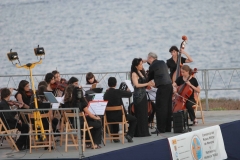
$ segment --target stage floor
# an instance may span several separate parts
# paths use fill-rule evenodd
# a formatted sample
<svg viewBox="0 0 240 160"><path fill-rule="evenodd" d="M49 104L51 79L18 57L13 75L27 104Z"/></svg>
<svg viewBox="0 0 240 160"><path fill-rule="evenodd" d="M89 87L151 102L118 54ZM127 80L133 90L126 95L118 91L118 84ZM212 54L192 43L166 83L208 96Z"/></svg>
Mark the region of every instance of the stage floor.
<svg viewBox="0 0 240 160"><path fill-rule="evenodd" d="M72 159L76 158L77 160L79 157L79 153L76 149L75 147L70 147L68 148L68 152L65 152L64 148L64 144L61 148L59 145L59 142L57 142L57 148L54 150L50 152L43 149L34 150L33 149L31 155L28 150L18 152L12 151L7 142L5 140L4 143L0 148L0 159L55 159L63 159L67 158ZM179 134L169 133L164 133L159 135L153 134L152 136L146 137L137 138L133 138L134 143L128 143L126 139L124 144L120 143L112 143L108 140L105 147L102 143L102 148L93 150L94 149L88 149L83 153L84 157L88 157L99 154L108 152L138 145L170 137L178 135ZM191 126L192 130L197 130L211 126L234 121L240 119L240 110L233 110L231 111L205 111L204 114L205 120L205 124L202 124L202 120L200 119L198 120L199 122L197 126ZM150 129L150 132L155 131L154 129ZM197 112L197 117L199 117L198 114Z"/></svg>

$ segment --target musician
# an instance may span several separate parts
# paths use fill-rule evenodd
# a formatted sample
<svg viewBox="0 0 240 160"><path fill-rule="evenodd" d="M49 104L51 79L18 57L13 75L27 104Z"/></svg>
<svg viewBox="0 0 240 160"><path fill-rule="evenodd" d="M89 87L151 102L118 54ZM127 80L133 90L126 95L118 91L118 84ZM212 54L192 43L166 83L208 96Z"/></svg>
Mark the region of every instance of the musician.
<svg viewBox="0 0 240 160"><path fill-rule="evenodd" d="M21 80L20 82L17 90L18 90L16 94L15 95L16 100L21 103L23 103L23 105L22 109L29 109L30 107L29 108L30 104L30 100L32 95L27 95L28 91L30 94L31 90L30 92L30 87L29 82L25 80Z"/></svg>
<svg viewBox="0 0 240 160"><path fill-rule="evenodd" d="M18 119L19 115L18 117L17 112L2 112L1 111L0 116L4 124L8 130L17 128L20 132L25 134L29 132L29 126ZM10 100L11 92L8 88L3 88L1 91L1 95L0 110L11 110L9 105L7 101L9 101ZM27 149L29 146L29 137L26 135L20 135L20 136L16 142L16 146L17 146L19 150ZM22 105L18 107L21 108L23 107L23 103Z"/></svg>
<svg viewBox="0 0 240 160"><path fill-rule="evenodd" d="M117 82L116 78L114 77L110 77L108 80L108 86L110 87L106 92L104 95L104 100L108 100L107 107L116 106L123 106L122 98L128 98L132 96L132 93L128 91L118 90L120 89L115 89ZM125 137L130 143L133 142L132 138L133 138L135 130L137 123L137 119L133 116L125 113L127 113L124 108L126 119L128 122L129 123L129 127L127 135ZM106 111L107 121L112 122L118 122L122 121L122 111L116 111L107 113ZM118 133L119 131L119 126L118 124L114 124L113 126L112 124L112 132L114 133ZM117 139L113 142L119 142L121 141Z"/></svg>
<svg viewBox="0 0 240 160"><path fill-rule="evenodd" d="M174 72L176 71L177 65L177 59L179 50L176 46L172 46L169 50L169 52L170 52L172 56L171 58L166 61L168 62L166 62L168 67L170 70L170 77L172 80ZM184 63L189 63L193 62L193 60L187 52L182 48L180 50L181 54L183 54L188 58L181 57L181 62L180 66L181 65Z"/></svg>
<svg viewBox="0 0 240 160"><path fill-rule="evenodd" d="M187 65L183 65L181 68L181 72L182 76L178 77L174 84L173 85L174 89L174 93L178 92L177 91L177 87L185 83L191 87L194 91L191 95L186 102L186 107L188 111L189 115L190 118L194 125L195 125L199 122L197 120L193 109L192 106L196 104L196 102L194 98L194 92L200 93L200 86L198 84L197 80L192 75L192 69Z"/></svg>
<svg viewBox="0 0 240 160"><path fill-rule="evenodd" d="M86 117L89 127L94 127L90 130L94 142L94 146L87 144L87 148L91 148L90 147L97 149L101 148L100 143L101 145L101 138L102 130L101 132L102 127L101 123L101 119L99 116L95 115L92 114L88 109L87 104L88 104L86 100L83 96L82 90L77 86L77 87L71 84L69 84L66 89L65 91L64 104L61 106L64 108L73 108L78 107L82 113L83 110L87 116ZM75 121L71 120L71 124L74 125L74 122ZM82 120L79 122L83 122L83 120ZM80 95L79 93L80 91ZM83 125L82 123L81 125Z"/></svg>
<svg viewBox="0 0 240 160"><path fill-rule="evenodd" d="M38 108L41 109L50 109L51 107L50 103L46 103L47 101L45 97L44 92L48 91L47 90L47 86L45 81L41 81L38 85L38 90L36 92ZM57 127L59 120L53 116L53 114L52 110L46 111L48 110L42 110L44 111L39 111L44 114L45 113L49 113L50 115L50 117L52 121L52 128L54 133L57 132L59 132L57 128ZM49 120L46 118L42 118L42 121L44 129L47 130L49 129ZM35 109L34 97L32 95L31 100L31 108Z"/></svg>
<svg viewBox="0 0 240 160"><path fill-rule="evenodd" d="M158 88L156 94L156 103L155 108L156 112L157 128L160 133L171 132L171 126L172 106L172 95L173 89L171 80L169 76L167 67L166 63L162 60L157 60L157 55L151 51L148 55L148 57L147 61L150 65L149 68L148 81L150 81L154 79L155 85ZM151 133L153 134L157 134L157 131L153 132Z"/></svg>
<svg viewBox="0 0 240 160"><path fill-rule="evenodd" d="M48 73L45 75L45 79L44 79L47 83L47 91L50 92L52 92L55 96L56 94L54 93L56 93L54 89L52 89L51 84L54 84L55 83L55 79L53 74L52 73Z"/></svg>
<svg viewBox="0 0 240 160"><path fill-rule="evenodd" d="M79 87L79 82L78 84L79 80L75 77L71 77L68 81L68 85L71 84L75 86L75 87Z"/></svg>
<svg viewBox="0 0 240 160"><path fill-rule="evenodd" d="M95 79L95 77L92 72L88 72L86 75L86 84L94 84L99 82Z"/></svg>
<svg viewBox="0 0 240 160"><path fill-rule="evenodd" d="M141 58L134 58L132 62L131 71L132 80L134 87L133 99L134 105L134 114L137 119L137 124L135 134L134 136L137 137L141 137L150 136L148 128L148 105L146 93L146 87L152 85L151 81L149 82L147 82L147 81L144 69L143 68L143 62Z"/></svg>
<svg viewBox="0 0 240 160"><path fill-rule="evenodd" d="M52 71L52 73L54 76L55 83L60 84L65 82L66 80L61 78L60 74L57 70L53 70L55 71ZM55 91L58 97L62 97L64 93L64 92L59 89L55 89Z"/></svg>

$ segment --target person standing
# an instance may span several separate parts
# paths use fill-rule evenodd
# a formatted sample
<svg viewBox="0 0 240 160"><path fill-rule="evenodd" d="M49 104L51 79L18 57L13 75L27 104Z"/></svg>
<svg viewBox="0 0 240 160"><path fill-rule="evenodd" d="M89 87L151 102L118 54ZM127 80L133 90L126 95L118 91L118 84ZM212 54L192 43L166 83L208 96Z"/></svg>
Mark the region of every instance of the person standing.
<svg viewBox="0 0 240 160"><path fill-rule="evenodd" d="M171 126L172 106L172 97L173 91L172 82L168 73L168 69L166 63L162 60L157 60L157 56L155 53L151 52L148 55L147 61L150 65L149 68L148 81L154 80L155 86L158 88L156 94L156 112L157 128L160 133L171 132ZM151 133L153 134L157 134L157 131L153 132Z"/></svg>
<svg viewBox="0 0 240 160"><path fill-rule="evenodd" d="M177 62L179 49L175 46L172 46L169 50L170 54L171 52L172 57L166 61L168 67L170 71L170 77L173 81L171 82L174 83L176 78L177 77L173 77L175 72L177 68ZM189 54L182 48L180 49L180 53L185 55L188 58L185 58L181 56L181 61L180 65L182 65L184 63L189 63L193 62L193 60Z"/></svg>
<svg viewBox="0 0 240 160"><path fill-rule="evenodd" d="M137 124L134 137L141 137L150 136L148 128L148 105L146 93L146 88L147 86L151 86L152 83L147 81L145 72L143 68L143 62L141 58L134 58L132 62L131 68L131 72L132 82L134 86L133 100L134 106L134 114L137 119Z"/></svg>

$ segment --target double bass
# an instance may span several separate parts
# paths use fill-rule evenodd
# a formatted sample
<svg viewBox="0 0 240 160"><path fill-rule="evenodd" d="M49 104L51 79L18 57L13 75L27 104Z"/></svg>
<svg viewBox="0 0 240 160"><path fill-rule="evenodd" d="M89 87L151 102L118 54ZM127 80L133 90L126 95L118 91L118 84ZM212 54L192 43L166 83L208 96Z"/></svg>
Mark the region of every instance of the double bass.
<svg viewBox="0 0 240 160"><path fill-rule="evenodd" d="M193 92L193 90L190 86L185 83L178 87L177 92L175 95L173 102L172 110L173 112L174 113L180 110L185 110L186 108L186 102L189 97L190 97ZM173 75L173 82L175 82L177 78L181 76L181 52L179 51L177 59L177 68L174 74ZM180 48L184 49L186 44L187 38L188 37L184 35L183 37L182 35L182 40L183 40L180 46ZM187 80L188 81L189 77L190 79L190 75ZM194 69L195 71L197 70L195 69Z"/></svg>
<svg viewBox="0 0 240 160"><path fill-rule="evenodd" d="M175 82L178 77L181 76L181 72L180 72L182 64L181 63L181 51L180 53L181 49L184 49L186 44L187 44L187 40L188 40L187 36L183 35L182 38L183 41L182 42L180 46L180 51L178 52L177 59L177 66L176 70L173 74L172 78L172 82Z"/></svg>

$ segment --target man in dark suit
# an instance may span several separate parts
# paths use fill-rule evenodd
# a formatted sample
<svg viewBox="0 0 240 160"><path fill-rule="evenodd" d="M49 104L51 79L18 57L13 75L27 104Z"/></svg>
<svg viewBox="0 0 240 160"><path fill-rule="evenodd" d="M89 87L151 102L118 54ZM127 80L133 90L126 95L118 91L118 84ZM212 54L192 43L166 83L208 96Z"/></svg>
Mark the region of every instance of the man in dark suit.
<svg viewBox="0 0 240 160"><path fill-rule="evenodd" d="M149 68L148 81L150 81L154 79L155 85L158 89L156 95L156 108L155 106L156 112L157 128L160 133L171 132L171 126L172 106L172 97L173 91L172 82L169 76L168 69L166 63L162 60L157 60L157 55L151 51L148 55L148 57L147 61L150 65ZM151 134L155 134L158 132L156 131Z"/></svg>
<svg viewBox="0 0 240 160"><path fill-rule="evenodd" d="M29 131L29 127L28 125L21 122L21 120L18 120L16 114L17 116L17 112L2 112L1 111L0 116L4 124L8 130L14 129L16 128L23 133L28 133ZM1 91L1 95L0 110L11 110L9 105L7 101L9 101L10 100L11 92L8 88L3 88ZM16 144L19 150L22 150L29 147L29 140L28 136L24 135L25 136L21 135L20 136L16 142ZM18 106L20 107L20 108L24 106L22 105ZM25 148L22 147L25 146Z"/></svg>
<svg viewBox="0 0 240 160"><path fill-rule="evenodd" d="M132 93L128 91L118 90L120 89L115 89L117 82L115 77L110 77L108 80L108 85L110 88L108 89L104 95L104 100L107 100L108 102L107 107L116 106L123 106L122 98L130 98L132 95ZM137 122L137 120L134 116L126 114L126 110L124 109L127 121L128 121L129 125L129 127L127 135L125 137L128 141L129 142L133 142L132 138L133 138ZM107 121L112 122L117 122L122 121L122 111L111 111L110 113L106 112L107 120ZM119 131L119 126L118 124L114 124L113 126L112 124L112 133L118 133ZM115 140L114 142L119 142L119 140Z"/></svg>

